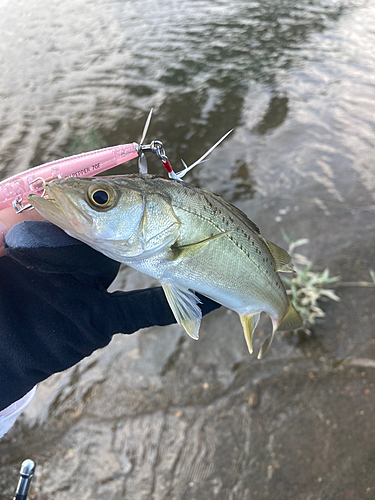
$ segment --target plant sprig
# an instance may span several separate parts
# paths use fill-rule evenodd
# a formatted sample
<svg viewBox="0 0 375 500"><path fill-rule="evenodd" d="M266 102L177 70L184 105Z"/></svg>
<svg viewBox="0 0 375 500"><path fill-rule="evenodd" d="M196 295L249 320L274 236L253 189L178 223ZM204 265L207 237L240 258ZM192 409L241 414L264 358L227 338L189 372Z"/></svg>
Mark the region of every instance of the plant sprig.
<svg viewBox="0 0 375 500"><path fill-rule="evenodd" d="M303 321L303 327L300 329L310 336L314 327L325 315L320 303L329 300L339 301L340 299L332 289L326 287L331 284L336 283L340 280L339 276L331 277L328 267L322 272L316 272L312 271L313 263L303 255L295 252L295 249L308 243L309 239L300 239L295 241L284 234L284 237L289 245L288 251L292 258L295 270L295 276L291 279L283 276L283 280L287 284L289 288L287 292L290 296Z"/></svg>

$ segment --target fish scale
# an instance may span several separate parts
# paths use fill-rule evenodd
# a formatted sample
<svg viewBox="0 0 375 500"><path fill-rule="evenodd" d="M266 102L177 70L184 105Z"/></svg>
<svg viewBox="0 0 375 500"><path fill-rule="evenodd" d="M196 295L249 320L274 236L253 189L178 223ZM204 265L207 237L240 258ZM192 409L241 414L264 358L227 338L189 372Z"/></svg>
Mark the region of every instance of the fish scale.
<svg viewBox="0 0 375 500"><path fill-rule="evenodd" d="M261 236L259 229L245 214L216 194L177 181L146 174L134 174L123 176L55 180L45 185L49 200L30 194L29 201L43 216L56 224L73 236L105 254L159 280L176 320L192 338L197 340L202 316L195 293L200 293L239 313L249 351L253 351L252 337L262 312L266 312L272 320L272 333L266 338L257 357L262 357L267 350L277 329L294 329L302 325L301 319L288 297L277 271L291 271L290 258L286 252ZM99 191L101 196L94 198L93 194ZM103 205L94 200L104 200Z"/></svg>
<svg viewBox="0 0 375 500"><path fill-rule="evenodd" d="M218 231L233 231L227 237L249 257L258 268L260 272L265 268L265 273L269 275L269 281L272 283L270 276L275 273L275 266L270 252L264 243L255 239L260 233L258 228L253 222L249 220L245 214L235 207L228 204L230 208L238 211L238 215L230 215L223 216L224 211L221 211L219 207L215 206L223 200L219 196L203 190L199 190L192 186L187 186L187 192L192 192L192 201L191 205L194 206L194 197L197 197L196 210L194 211L189 210L181 201L180 190L175 192L171 191L174 207L177 207L201 218L209 221L215 226ZM274 277L274 284L279 288L283 286L277 273ZM250 233L255 232L254 237ZM228 207L224 207L228 212ZM238 226L244 226L246 230L241 227ZM159 180L163 182L164 178ZM183 185L185 189L187 185ZM212 198L212 201L208 198ZM244 221L245 217L246 223Z"/></svg>

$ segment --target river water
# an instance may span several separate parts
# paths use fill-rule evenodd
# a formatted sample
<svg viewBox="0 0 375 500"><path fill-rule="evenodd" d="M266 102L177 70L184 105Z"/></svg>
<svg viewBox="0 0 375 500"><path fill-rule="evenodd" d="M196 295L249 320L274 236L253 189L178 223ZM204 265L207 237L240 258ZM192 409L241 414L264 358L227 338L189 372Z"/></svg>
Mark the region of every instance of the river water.
<svg viewBox="0 0 375 500"><path fill-rule="evenodd" d="M260 227L264 236L284 246L281 230L310 242L300 250L321 270L327 267L346 281L370 280L369 269L374 268L375 246L375 122L375 1L264 1L102 0L35 0L31 2L0 1L0 178L62 156L110 145L138 141L149 109L155 108L148 139L162 139L171 162L178 171L181 158L191 164L231 127L234 131L206 163L193 170L186 180L218 193L245 211ZM126 339L117 334L109 346L73 368L41 384L33 403L13 430L0 443L0 500L12 497L20 462L31 457L39 464L31 495L36 500L92 499L218 500L278 499L282 500L375 499L374 459L375 451L374 409L375 375L374 291L370 288L339 288L340 303L326 303L326 319L311 339L299 344L279 336L261 363L248 355L237 316L222 308L203 320L201 341L189 341L178 326L142 331ZM149 285L151 280L125 269L116 284L127 289ZM137 171L136 162L116 168L115 173ZM161 172L155 158L150 158L150 171Z"/></svg>

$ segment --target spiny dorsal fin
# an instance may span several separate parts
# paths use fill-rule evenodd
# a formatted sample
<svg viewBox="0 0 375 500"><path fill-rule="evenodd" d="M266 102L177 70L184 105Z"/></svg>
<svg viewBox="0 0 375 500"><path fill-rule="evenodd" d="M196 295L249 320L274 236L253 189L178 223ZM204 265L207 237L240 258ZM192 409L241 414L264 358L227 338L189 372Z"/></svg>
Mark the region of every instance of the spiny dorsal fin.
<svg viewBox="0 0 375 500"><path fill-rule="evenodd" d="M278 327L278 331L291 331L301 327L303 323L303 322L299 314L291 301L289 301L289 305L286 313L279 326Z"/></svg>
<svg viewBox="0 0 375 500"><path fill-rule="evenodd" d="M264 242L267 246L275 262L276 266L276 270L279 272L294 272L294 270L291 262L291 258L289 254L284 250L275 244L263 238L262 238Z"/></svg>
<svg viewBox="0 0 375 500"><path fill-rule="evenodd" d="M201 309L196 305L201 302L196 295L191 290L179 286L175 284L171 284L161 283L168 302L170 306L178 324L183 327L190 337L197 341L199 337L199 331L202 315Z"/></svg>

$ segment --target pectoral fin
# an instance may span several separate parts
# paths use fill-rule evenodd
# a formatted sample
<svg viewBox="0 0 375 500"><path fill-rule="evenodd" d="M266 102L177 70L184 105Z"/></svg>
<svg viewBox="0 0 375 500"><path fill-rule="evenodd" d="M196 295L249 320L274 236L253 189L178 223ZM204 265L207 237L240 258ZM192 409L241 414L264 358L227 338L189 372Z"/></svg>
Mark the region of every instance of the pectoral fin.
<svg viewBox="0 0 375 500"><path fill-rule="evenodd" d="M188 244L182 245L173 245L171 248L174 250L180 250L191 249L195 247L197 248L201 246L203 246L210 242L222 237L223 236L228 234L232 231L225 231L227 232L222 232L200 241Z"/></svg>
<svg viewBox="0 0 375 500"><path fill-rule="evenodd" d="M201 310L197 304L201 302L193 292L186 288L183 288L175 284L171 284L161 283L168 302L170 306L178 324L183 327L190 337L196 340L199 338L199 331L202 315Z"/></svg>
<svg viewBox="0 0 375 500"><path fill-rule="evenodd" d="M289 254L284 250L273 243L267 240L263 239L269 250L275 262L276 266L276 270L279 272L294 272L293 266L291 262L291 258Z"/></svg>
<svg viewBox="0 0 375 500"><path fill-rule="evenodd" d="M248 349L251 355L253 352L253 348L252 339L254 331L259 321L260 317L260 313L239 315L243 328L244 334Z"/></svg>

